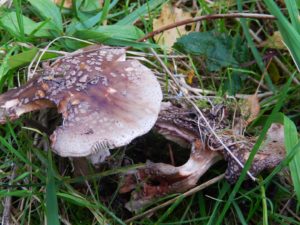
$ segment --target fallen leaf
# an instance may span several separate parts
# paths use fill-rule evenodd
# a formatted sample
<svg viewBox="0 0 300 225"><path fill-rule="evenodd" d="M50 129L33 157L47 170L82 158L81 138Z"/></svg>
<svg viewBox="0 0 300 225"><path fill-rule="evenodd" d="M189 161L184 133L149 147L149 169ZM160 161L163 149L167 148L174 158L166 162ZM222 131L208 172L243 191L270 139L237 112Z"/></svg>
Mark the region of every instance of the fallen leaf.
<svg viewBox="0 0 300 225"><path fill-rule="evenodd" d="M256 94L252 95L250 95L246 100L246 108L248 108L248 110L246 120L247 124L248 124L254 120L255 119L256 119L260 111L259 99L258 98Z"/></svg>
<svg viewBox="0 0 300 225"><path fill-rule="evenodd" d="M193 78L195 77L195 73L194 70L189 70L187 73L187 75L186 80L189 85L191 85L193 82Z"/></svg>
<svg viewBox="0 0 300 225"><path fill-rule="evenodd" d="M269 36L267 40L264 41L259 44L259 47L264 47L278 49L286 49L286 47L283 41L283 39L279 31L275 31L272 36Z"/></svg>
<svg viewBox="0 0 300 225"><path fill-rule="evenodd" d="M153 24L153 30L156 30L164 26L169 25L181 20L192 18L191 14L187 12L185 12L181 9L176 7L169 4L165 4L162 9L160 16L158 19L154 19ZM161 46L163 47L167 47L167 50L171 50L171 48L176 41L177 38L189 32L186 29L186 25L182 26L165 31L162 33L158 35L154 36L155 41Z"/></svg>

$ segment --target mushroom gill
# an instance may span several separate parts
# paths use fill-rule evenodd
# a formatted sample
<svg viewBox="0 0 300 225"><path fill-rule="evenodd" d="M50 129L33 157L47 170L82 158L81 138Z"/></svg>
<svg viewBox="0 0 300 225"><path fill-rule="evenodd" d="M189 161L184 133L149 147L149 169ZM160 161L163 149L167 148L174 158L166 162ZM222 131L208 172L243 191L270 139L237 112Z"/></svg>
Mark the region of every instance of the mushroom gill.
<svg viewBox="0 0 300 225"><path fill-rule="evenodd" d="M4 94L0 95L0 122L5 123L7 119L12 120L27 112L48 107L57 107L63 118L63 123L54 132L51 136L53 150L61 156L77 157L90 155L97 152L103 152L106 156L109 149L125 145L138 136L142 135L150 130L156 121L160 108L162 97L160 86L153 73L138 61L134 60L125 60L126 53L124 48L118 48L94 45L79 50L57 60L37 73L24 86L11 90Z"/></svg>

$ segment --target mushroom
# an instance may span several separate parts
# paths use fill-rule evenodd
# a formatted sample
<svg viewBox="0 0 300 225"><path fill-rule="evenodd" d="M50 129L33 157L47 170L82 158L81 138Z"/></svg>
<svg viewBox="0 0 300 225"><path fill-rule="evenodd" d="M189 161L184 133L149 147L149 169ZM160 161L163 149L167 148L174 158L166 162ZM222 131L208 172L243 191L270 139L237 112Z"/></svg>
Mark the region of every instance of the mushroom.
<svg viewBox="0 0 300 225"><path fill-rule="evenodd" d="M241 173L242 168L238 164L227 152L215 137L211 135L202 118L197 118L197 114L186 109L163 103L159 117L154 127L156 131L167 139L172 141L180 145L191 149L190 158L186 163L178 167L163 163L155 163L148 161L144 168L140 168L127 174L124 179L120 192L125 193L130 192L138 186L143 186L133 191L131 201L126 204L127 209L131 211L136 211L150 202L155 198L168 194L182 192L186 191L196 185L200 177L214 164L223 158L228 162L228 166L224 176L230 183L234 183ZM215 130L234 155L244 164L248 158L250 153L256 141L254 137L237 136L233 130L228 129L229 120L224 117L225 107L214 107L218 110L212 111L208 110L204 113L210 124ZM279 164L284 157L283 130L282 125L277 124L273 124L269 130L264 144L260 150L256 155L251 167L250 171L252 175L256 175L266 168L272 168Z"/></svg>
<svg viewBox="0 0 300 225"><path fill-rule="evenodd" d="M154 124L159 113L162 94L159 83L151 70L144 66L137 60L125 60L125 49L105 46L94 45L79 50L64 57L58 59L50 65L46 66L29 80L27 84L18 88L10 90L0 96L0 122L5 123L7 119L12 120L16 119L24 113L48 107L57 107L63 118L63 122L50 137L53 149L58 155L68 157L80 157L98 153L103 156L108 156L108 150L128 144L135 138L148 132Z"/></svg>

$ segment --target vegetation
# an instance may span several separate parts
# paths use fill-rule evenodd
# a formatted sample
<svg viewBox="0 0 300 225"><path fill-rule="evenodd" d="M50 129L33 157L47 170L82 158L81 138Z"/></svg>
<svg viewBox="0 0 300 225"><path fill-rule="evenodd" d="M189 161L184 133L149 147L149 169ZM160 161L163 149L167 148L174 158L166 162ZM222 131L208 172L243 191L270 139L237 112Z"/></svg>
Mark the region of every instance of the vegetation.
<svg viewBox="0 0 300 225"><path fill-rule="evenodd" d="M36 124L40 124L51 132L61 120L61 116L53 109L29 114L17 120L0 126L0 199L2 203L0 209L3 225L8 216L12 224L152 224L300 224L300 144L297 130L300 126L300 41L299 4L292 0L278 1L271 0L257 1L216 1L194 0L186 1L148 0L102 0L53 1L49 0L7 1L0 7L0 93L26 83L29 68L39 52L42 60L55 58L63 52L70 52L93 43L129 47L129 57L137 58L154 71L163 87L165 99L175 101L180 105L190 98L201 110L215 104L237 105L241 112L245 106L245 96L256 95L260 101L260 110L257 117L247 128L246 133L259 137L236 184L231 185L223 178L190 195L171 195L157 200L146 209L142 209L137 215L148 209L174 198L168 206L153 210L151 214L137 218L123 206L131 196L119 194L122 177L126 172L139 167L147 160L170 163L170 150L173 154L176 165L182 164L189 157L189 152L151 132L123 148L113 150L112 156L99 168L88 167L89 175L81 176L69 159L58 157L49 150L49 138ZM245 178L254 156L263 142L268 129L273 121L284 124L286 157L273 171L265 171L256 183ZM161 27L155 21L164 19L175 26L176 43L169 42L168 34L162 32L142 42L144 36ZM223 173L227 167L223 161L215 165L200 179L199 184L206 182ZM181 18L185 18L183 12L189 13L189 18L221 13L219 18L206 17L196 22L183 24L183 30L176 26ZM177 20L168 18L166 12L161 13L165 4L174 11ZM182 78L187 86L177 87L176 82ZM184 95L182 91L189 91L188 87L195 91ZM166 68L175 78L171 77Z"/></svg>

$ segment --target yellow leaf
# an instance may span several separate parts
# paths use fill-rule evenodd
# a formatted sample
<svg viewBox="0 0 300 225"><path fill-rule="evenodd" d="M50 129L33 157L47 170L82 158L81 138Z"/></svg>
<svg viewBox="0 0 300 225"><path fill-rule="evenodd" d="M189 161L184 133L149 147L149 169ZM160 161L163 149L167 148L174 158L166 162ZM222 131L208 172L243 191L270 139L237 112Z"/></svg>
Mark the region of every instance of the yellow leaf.
<svg viewBox="0 0 300 225"><path fill-rule="evenodd" d="M256 94L252 95L250 95L245 101L242 107L242 114L244 118L245 119L247 124L248 124L254 120L259 115L260 109L259 100Z"/></svg>
<svg viewBox="0 0 300 225"><path fill-rule="evenodd" d="M272 36L269 36L267 40L264 41L259 44L259 47L264 47L278 49L286 49L286 46L285 46L281 35L279 31L275 31Z"/></svg>
<svg viewBox="0 0 300 225"><path fill-rule="evenodd" d="M188 71L186 79L187 82L190 86L193 82L193 79L195 76L194 70L189 70L191 71Z"/></svg>
<svg viewBox="0 0 300 225"><path fill-rule="evenodd" d="M191 14L187 12L185 12L181 9L168 4L165 4L163 7L159 18L153 20L153 30L156 30L164 26L169 25L181 20L192 18ZM163 47L167 47L168 52L176 41L177 38L189 32L186 29L186 25L182 26L165 31L162 33L155 36L154 37L154 38L159 45Z"/></svg>

